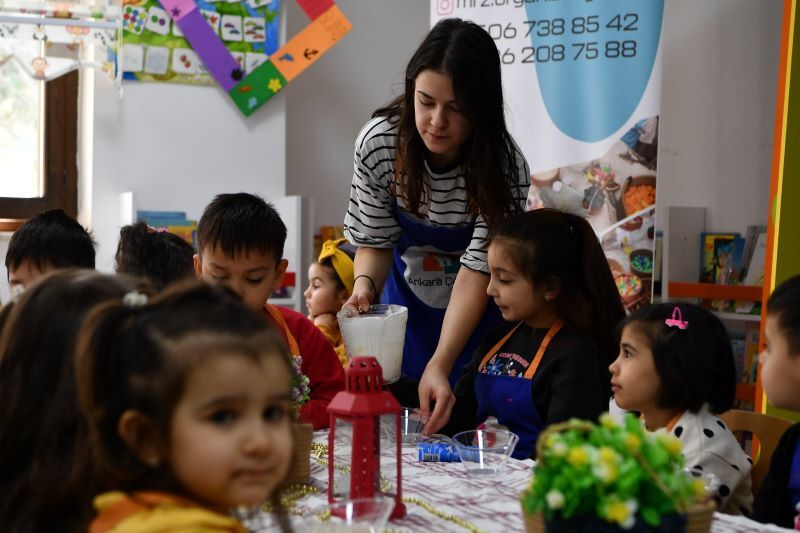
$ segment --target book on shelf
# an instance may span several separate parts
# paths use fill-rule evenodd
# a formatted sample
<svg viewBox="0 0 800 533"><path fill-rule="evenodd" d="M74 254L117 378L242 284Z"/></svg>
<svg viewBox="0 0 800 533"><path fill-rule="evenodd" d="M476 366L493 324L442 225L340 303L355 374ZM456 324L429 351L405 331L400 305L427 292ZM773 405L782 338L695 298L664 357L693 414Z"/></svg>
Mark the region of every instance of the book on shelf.
<svg viewBox="0 0 800 533"><path fill-rule="evenodd" d="M732 284L738 281L737 276L741 261L744 245L744 241L738 233L714 233L702 232L701 237L701 270L700 281L705 283Z"/></svg>
<svg viewBox="0 0 800 533"><path fill-rule="evenodd" d="M760 327L759 323L748 323L745 328L744 343L743 372L740 382L743 383L752 384L756 382L756 377L758 365L759 351Z"/></svg>
<svg viewBox="0 0 800 533"><path fill-rule="evenodd" d="M165 228L170 232L180 237L190 244L196 249L196 230L197 222L193 220L187 220L185 212L173 211L149 211L137 210L137 221L142 221L155 228Z"/></svg>
<svg viewBox="0 0 800 533"><path fill-rule="evenodd" d="M763 286L764 282L764 274L767 246L767 234L765 231L758 234L755 240L755 244L747 265L747 269L744 278L745 285Z"/></svg>

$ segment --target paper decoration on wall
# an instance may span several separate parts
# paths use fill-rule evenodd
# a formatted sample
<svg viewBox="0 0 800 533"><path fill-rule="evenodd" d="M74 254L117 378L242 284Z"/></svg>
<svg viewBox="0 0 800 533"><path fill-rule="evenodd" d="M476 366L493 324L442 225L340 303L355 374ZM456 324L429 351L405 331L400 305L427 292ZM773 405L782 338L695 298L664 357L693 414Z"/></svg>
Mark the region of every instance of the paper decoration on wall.
<svg viewBox="0 0 800 533"><path fill-rule="evenodd" d="M282 47L267 58L250 58L251 64L258 64L247 73L248 59L245 54L240 60L226 48L224 41L226 28L230 37L235 36L232 30L239 30L242 21L241 32L256 31L246 20L240 21L234 19L223 21L219 36L207 22L201 10L194 0L162 0L162 4L191 45L217 83L226 91L243 114L247 117L281 90L298 75L316 61L351 29L351 24L332 0L297 0L298 4L311 19L311 23Z"/></svg>
<svg viewBox="0 0 800 533"><path fill-rule="evenodd" d="M178 24L173 21L166 9L158 0L124 0L123 21L125 44L123 51L124 79L161 82L208 85L216 84ZM279 41L279 26L280 0L197 0L191 3L199 12L216 37L222 39L225 48L233 55L241 60L245 73L249 73L246 57L253 55L267 57L278 49ZM146 61L151 47L156 49L152 56L159 59L156 63Z"/></svg>
<svg viewBox="0 0 800 533"><path fill-rule="evenodd" d="M117 68L116 48L122 33L120 23L121 10L119 5L86 5L78 3L36 2L25 0L0 0L0 61L7 60L13 57L25 72L35 79L49 81L78 68L89 67L101 69L120 87L121 73Z"/></svg>

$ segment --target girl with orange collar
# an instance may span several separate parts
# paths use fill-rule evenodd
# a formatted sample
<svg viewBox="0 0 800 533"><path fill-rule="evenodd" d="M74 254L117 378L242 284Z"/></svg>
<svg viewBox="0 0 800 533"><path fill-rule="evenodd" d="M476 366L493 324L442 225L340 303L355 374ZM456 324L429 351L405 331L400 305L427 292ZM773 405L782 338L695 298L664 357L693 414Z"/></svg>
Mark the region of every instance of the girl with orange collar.
<svg viewBox="0 0 800 533"><path fill-rule="evenodd" d="M594 419L607 408L609 395L607 366L617 352L613 326L625 315L622 304L599 242L589 223L581 217L541 208L510 219L498 230L488 249L490 280L487 290L508 323L490 331L455 385L456 403L445 432L449 433L472 428L492 417L520 437L513 457L524 458L534 455L536 439L546 425L572 418ZM435 432L440 428L428 422L425 432Z"/></svg>

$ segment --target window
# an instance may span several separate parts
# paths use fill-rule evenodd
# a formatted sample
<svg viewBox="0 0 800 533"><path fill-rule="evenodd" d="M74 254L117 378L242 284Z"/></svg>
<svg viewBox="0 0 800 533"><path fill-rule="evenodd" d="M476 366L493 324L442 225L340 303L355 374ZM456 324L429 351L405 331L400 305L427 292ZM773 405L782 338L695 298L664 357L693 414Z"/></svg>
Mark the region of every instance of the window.
<svg viewBox="0 0 800 533"><path fill-rule="evenodd" d="M73 216L77 216L77 137L78 72L74 71L44 84L31 78L11 59L0 65L0 230L13 230L23 221L47 209L61 208Z"/></svg>

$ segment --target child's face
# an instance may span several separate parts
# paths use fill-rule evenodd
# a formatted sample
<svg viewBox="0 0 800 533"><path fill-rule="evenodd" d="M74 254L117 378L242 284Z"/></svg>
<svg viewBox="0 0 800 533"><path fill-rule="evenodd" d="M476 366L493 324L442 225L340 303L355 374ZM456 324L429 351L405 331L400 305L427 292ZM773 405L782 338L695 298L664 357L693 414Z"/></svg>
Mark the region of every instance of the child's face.
<svg viewBox="0 0 800 533"><path fill-rule="evenodd" d="M547 305L541 290L536 290L533 284L515 265L508 253L506 244L493 243L489 246L487 255L490 273L490 280L487 289L487 294L492 297L502 314L503 319L510 322L519 321L530 321L538 316L542 315Z"/></svg>
<svg viewBox="0 0 800 533"><path fill-rule="evenodd" d="M452 164L458 158L460 146L468 139L472 132L471 126L462 112L455 100L451 77L426 68L420 72L415 81L414 107L416 128L430 154L429 161L437 166L446 166Z"/></svg>
<svg viewBox="0 0 800 533"><path fill-rule="evenodd" d="M780 328L779 316L767 313L765 326L766 350L760 354L762 383L769 401L777 407L795 410L800 409L800 357L800 353L792 353L785 332Z"/></svg>
<svg viewBox="0 0 800 533"><path fill-rule="evenodd" d="M272 293L279 289L288 263L285 259L277 260L272 253L266 253L258 251L251 251L246 255L241 255L235 258L228 256L218 247L214 248L206 247L200 255L194 255L195 270L198 277L208 282L221 284L230 288L240 295L245 304L253 310L260 311L263 307Z"/></svg>
<svg viewBox="0 0 800 533"><path fill-rule="evenodd" d="M661 384L655 365L653 355L645 337L638 330L635 324L631 324L624 327L620 342L620 352L617 358L610 366L612 388L617 404L622 408L627 410L646 411L657 407Z"/></svg>
<svg viewBox="0 0 800 533"><path fill-rule="evenodd" d="M237 505L257 505L269 498L288 471L292 453L290 373L286 365L278 356L266 355L258 362L236 354L217 356L200 364L189 373L183 396L174 410L170 431L169 467L178 482L190 495L209 507L223 512Z"/></svg>
<svg viewBox="0 0 800 533"><path fill-rule="evenodd" d="M32 283L51 271L54 270L54 267L46 266L40 269L35 263L27 260L23 260L16 269L8 268L8 280L9 288L13 291L15 287L28 288Z"/></svg>
<svg viewBox="0 0 800 533"><path fill-rule="evenodd" d="M308 281L309 285L304 294L307 307L310 315L314 317L327 313L337 313L341 308L347 297L347 292L339 289L330 268L313 262L308 269Z"/></svg>

